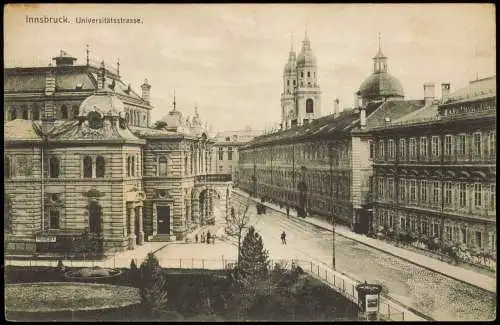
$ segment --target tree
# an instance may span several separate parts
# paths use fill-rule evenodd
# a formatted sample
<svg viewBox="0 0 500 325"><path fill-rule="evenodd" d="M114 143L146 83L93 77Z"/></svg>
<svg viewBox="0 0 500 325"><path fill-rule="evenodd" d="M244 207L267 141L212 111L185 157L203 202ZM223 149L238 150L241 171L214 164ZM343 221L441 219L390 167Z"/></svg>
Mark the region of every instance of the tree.
<svg viewBox="0 0 500 325"><path fill-rule="evenodd" d="M241 245L240 260L238 265L244 276L250 276L248 275L259 276L267 275L269 261L268 260L268 251L264 249L264 246L262 238L255 230L255 229L252 225L248 231Z"/></svg>
<svg viewBox="0 0 500 325"><path fill-rule="evenodd" d="M250 197L248 200L244 206L243 206L237 214L234 208L235 207L231 207L230 214L226 216L225 233L229 236L237 240L238 246L238 264L240 263L241 251L241 243L244 230L246 229L249 222L249 218L248 213Z"/></svg>
<svg viewBox="0 0 500 325"><path fill-rule="evenodd" d="M165 129L167 127L167 123L164 121L160 120L155 122L153 128L155 129L162 130L160 129Z"/></svg>
<svg viewBox="0 0 500 325"><path fill-rule="evenodd" d="M166 277L163 270L159 264L159 261L153 253L148 253L147 257L142 263L140 267L140 272L139 287L143 305L146 309L153 316L159 315L166 306L167 302L167 284Z"/></svg>

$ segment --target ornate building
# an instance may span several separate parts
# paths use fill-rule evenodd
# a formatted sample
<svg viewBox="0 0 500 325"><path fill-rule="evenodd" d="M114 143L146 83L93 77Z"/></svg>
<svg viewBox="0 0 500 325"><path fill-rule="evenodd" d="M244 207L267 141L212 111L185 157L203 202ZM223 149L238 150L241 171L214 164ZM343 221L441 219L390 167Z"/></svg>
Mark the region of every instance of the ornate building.
<svg viewBox="0 0 500 325"><path fill-rule="evenodd" d="M293 49L293 43L290 50L288 62L285 64L283 76L283 92L281 95L281 129L287 129L291 127L305 124L321 116L321 93L318 81L317 62L311 48L310 41L306 32L301 51L297 57Z"/></svg>
<svg viewBox="0 0 500 325"><path fill-rule="evenodd" d="M365 131L372 134L375 146L374 169L374 214L373 227L379 230L384 229L407 234L415 239L430 240L448 245L465 244L469 249L481 252L496 253L496 76L473 81L467 86L449 95L450 84L442 84L442 97L440 101L434 99L434 84L424 84L424 90L427 104L414 112L384 125L375 126Z"/></svg>
<svg viewBox="0 0 500 325"><path fill-rule="evenodd" d="M189 229L213 220L216 202L220 202L222 213L227 213L232 183L219 175L214 175L211 163L214 159L213 140L209 138L196 111L192 124L184 119L175 105L156 129L149 127L151 107L149 102L150 86L147 81L142 86L142 96L138 96L129 86L125 86L118 72L108 68L102 63L97 67L87 61L87 65L74 65L76 59L61 51L55 66L5 69L4 179L4 229L7 252L66 252L73 240L87 230L101 238L103 252L110 252L131 249L147 240L181 240Z"/></svg>

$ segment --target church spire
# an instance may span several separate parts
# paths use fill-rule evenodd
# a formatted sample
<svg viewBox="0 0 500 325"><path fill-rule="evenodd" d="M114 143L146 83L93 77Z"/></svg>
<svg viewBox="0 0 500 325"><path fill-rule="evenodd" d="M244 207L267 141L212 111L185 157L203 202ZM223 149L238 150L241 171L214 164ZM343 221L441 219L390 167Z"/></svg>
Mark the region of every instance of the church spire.
<svg viewBox="0 0 500 325"><path fill-rule="evenodd" d="M175 112L176 108L176 101L175 88L174 90L173 105L173 109Z"/></svg>
<svg viewBox="0 0 500 325"><path fill-rule="evenodd" d="M376 56L373 58L374 62L374 73L383 73L387 72L387 58L383 53L381 47L381 34L382 33L378 32L378 50Z"/></svg>
<svg viewBox="0 0 500 325"><path fill-rule="evenodd" d="M293 31L291 34L291 42L290 49L290 53L294 52L293 47Z"/></svg>

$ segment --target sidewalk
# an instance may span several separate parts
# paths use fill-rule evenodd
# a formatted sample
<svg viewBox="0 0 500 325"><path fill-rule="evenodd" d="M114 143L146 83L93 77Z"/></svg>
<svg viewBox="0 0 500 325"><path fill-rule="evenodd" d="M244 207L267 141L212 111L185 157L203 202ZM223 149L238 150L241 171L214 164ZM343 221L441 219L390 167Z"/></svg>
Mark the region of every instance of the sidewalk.
<svg viewBox="0 0 500 325"><path fill-rule="evenodd" d="M336 226L335 232L340 235L402 259L459 281L464 282L490 292L496 293L496 279L472 271L448 264L426 256L394 246L384 242L355 233L346 227L342 226ZM293 218L299 222L311 224L318 227L332 231L333 226L329 223L316 218L306 217L308 218ZM267 202L263 204L272 209L282 213L286 214L285 210L274 204ZM235 193L245 197L250 195L237 189L232 189ZM296 217L297 215L295 211L290 211L290 216ZM257 198L251 198L256 202L261 202Z"/></svg>

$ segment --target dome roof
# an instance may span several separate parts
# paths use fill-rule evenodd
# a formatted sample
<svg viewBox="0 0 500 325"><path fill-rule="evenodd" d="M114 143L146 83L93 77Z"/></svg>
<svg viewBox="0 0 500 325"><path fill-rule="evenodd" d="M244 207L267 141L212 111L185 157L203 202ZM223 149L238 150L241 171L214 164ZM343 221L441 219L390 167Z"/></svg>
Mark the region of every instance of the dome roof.
<svg viewBox="0 0 500 325"><path fill-rule="evenodd" d="M92 111L96 111L100 113L104 116L116 116L125 117L125 107L122 101L117 98L112 92L102 91L90 96L83 101L80 106L79 112L79 116L87 116L88 113Z"/></svg>
<svg viewBox="0 0 500 325"><path fill-rule="evenodd" d="M284 67L284 72L287 73L291 73L295 72L296 68L295 62L290 62L290 61L286 63Z"/></svg>
<svg viewBox="0 0 500 325"><path fill-rule="evenodd" d="M374 73L367 78L361 85L359 89L361 96L404 96L403 87L398 79L390 75L386 72L382 73Z"/></svg>
<svg viewBox="0 0 500 325"><path fill-rule="evenodd" d="M301 51L298 56L297 59L297 65L300 66L316 65L316 58L312 52L313 51L307 50L309 51Z"/></svg>
<svg viewBox="0 0 500 325"><path fill-rule="evenodd" d="M183 125L183 117L181 112L177 110L171 110L168 114L161 119L163 121L167 124L167 128L169 129L171 128L175 128L179 127Z"/></svg>

